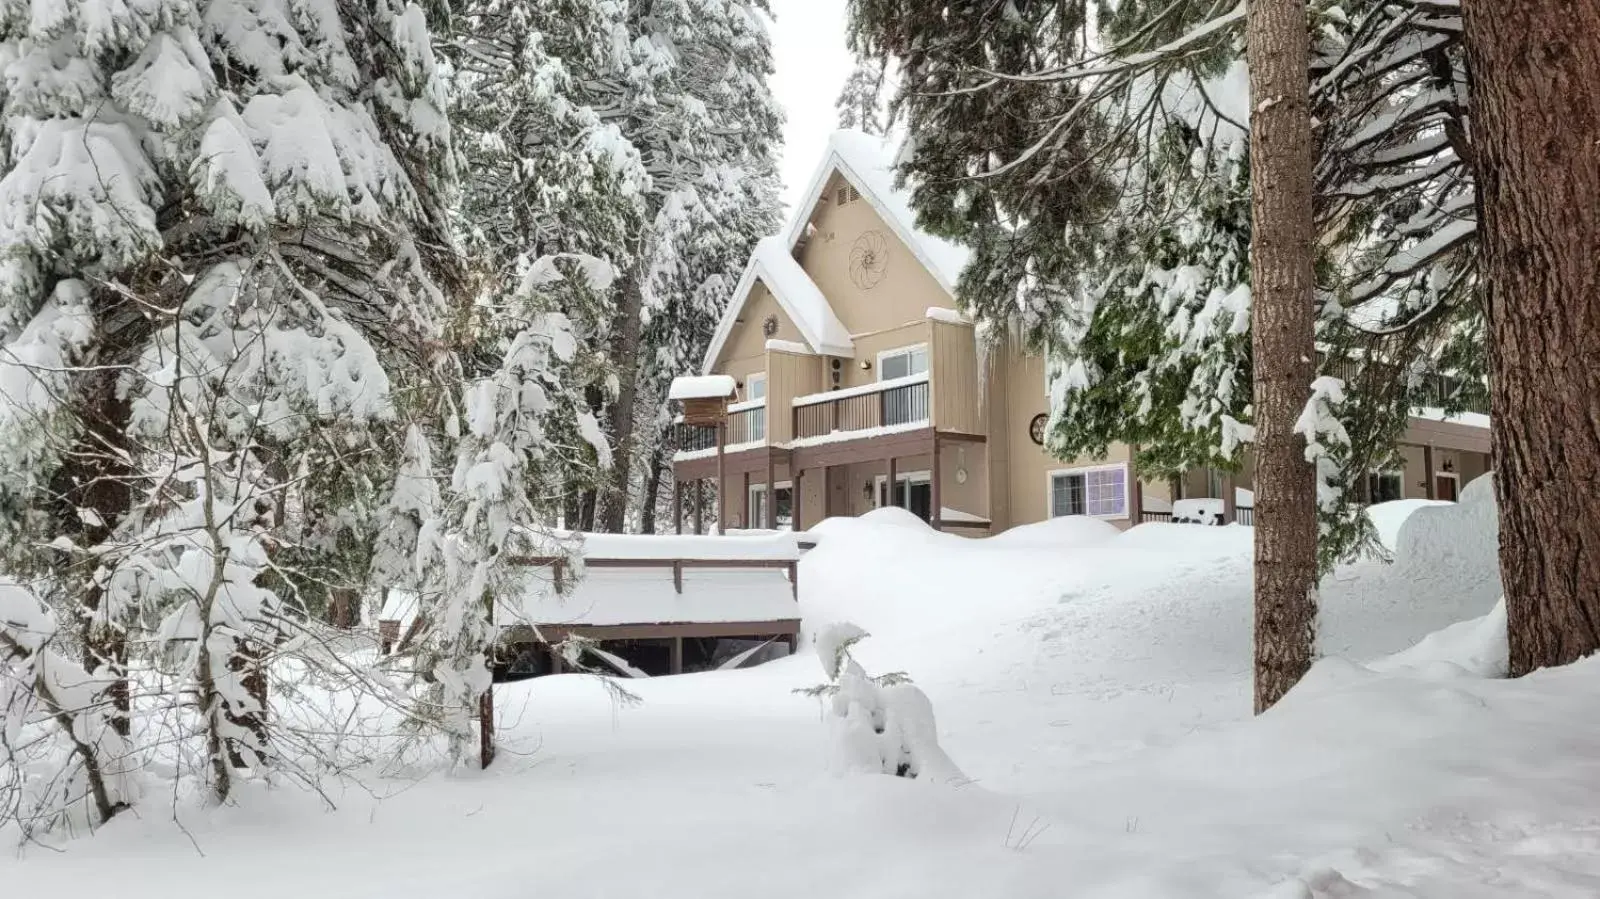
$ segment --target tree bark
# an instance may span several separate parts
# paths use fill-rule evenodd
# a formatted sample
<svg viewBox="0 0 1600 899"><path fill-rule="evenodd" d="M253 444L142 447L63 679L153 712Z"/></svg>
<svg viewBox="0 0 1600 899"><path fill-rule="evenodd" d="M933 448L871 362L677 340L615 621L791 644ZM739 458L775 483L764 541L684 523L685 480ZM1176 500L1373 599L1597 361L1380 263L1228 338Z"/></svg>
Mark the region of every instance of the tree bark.
<svg viewBox="0 0 1600 899"><path fill-rule="evenodd" d="M624 530L629 492L640 362L640 344L642 333L642 285L637 278L629 276L621 286L622 305L619 311L619 327L614 344L613 361L617 367L618 393L611 406L610 429L612 442L613 469L605 483L609 486L601 500L597 525L602 532L620 533Z"/></svg>
<svg viewBox="0 0 1600 899"><path fill-rule="evenodd" d="M1509 622L1510 666L1513 675L1572 662L1600 648L1600 437L1600 119L1600 8L1590 0L1469 0L1462 5L1472 84L1471 134L1476 162L1481 265L1490 331L1492 446L1500 531L1500 562Z"/></svg>
<svg viewBox="0 0 1600 899"><path fill-rule="evenodd" d="M1313 272L1314 237L1311 133L1308 66L1309 37L1304 0L1250 0L1246 26L1252 104L1250 147L1252 198L1251 264L1253 297L1252 339L1256 425L1255 468L1255 711L1261 713L1283 696L1310 667L1314 644L1317 523L1314 472L1304 455L1305 443L1292 429L1309 398L1315 358Z"/></svg>
<svg viewBox="0 0 1600 899"><path fill-rule="evenodd" d="M642 509L640 533L653 535L656 531L657 507L660 491L664 480L663 476L665 445L664 441L658 443L651 455L651 466L644 493L644 501Z"/></svg>

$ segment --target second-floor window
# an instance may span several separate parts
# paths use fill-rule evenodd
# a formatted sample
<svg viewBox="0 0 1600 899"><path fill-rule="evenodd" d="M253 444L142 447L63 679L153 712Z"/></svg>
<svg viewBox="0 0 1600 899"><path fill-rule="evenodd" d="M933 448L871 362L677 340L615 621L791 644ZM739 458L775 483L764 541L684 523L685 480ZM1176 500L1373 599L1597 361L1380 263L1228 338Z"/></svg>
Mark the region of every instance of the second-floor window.
<svg viewBox="0 0 1600 899"><path fill-rule="evenodd" d="M746 401L752 401L766 398L767 378L765 373L749 375L746 381Z"/></svg>
<svg viewBox="0 0 1600 899"><path fill-rule="evenodd" d="M928 372L928 351L926 345L919 345L884 352L879 355L878 380L891 380Z"/></svg>
<svg viewBox="0 0 1600 899"><path fill-rule="evenodd" d="M900 425L929 420L928 385L923 382L885 389L881 399L882 407L881 416L883 425ZM886 381L928 373L928 350L926 345L918 345L879 353L878 361L878 380Z"/></svg>

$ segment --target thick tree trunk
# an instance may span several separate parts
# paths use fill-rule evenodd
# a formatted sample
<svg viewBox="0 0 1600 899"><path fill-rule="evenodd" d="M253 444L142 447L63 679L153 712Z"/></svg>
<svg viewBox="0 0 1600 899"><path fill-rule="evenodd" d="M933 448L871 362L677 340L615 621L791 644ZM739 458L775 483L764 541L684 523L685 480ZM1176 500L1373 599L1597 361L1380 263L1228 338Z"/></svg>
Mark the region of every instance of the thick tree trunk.
<svg viewBox="0 0 1600 899"><path fill-rule="evenodd" d="M1254 407L1256 418L1255 475L1255 711L1262 712L1284 695L1310 667L1314 642L1317 521L1313 469L1304 456L1305 444L1292 428L1308 400L1314 365L1312 140L1309 107L1308 53L1309 39L1304 0L1250 0L1247 21L1248 59L1253 107L1251 119L1252 245Z"/></svg>
<svg viewBox="0 0 1600 899"><path fill-rule="evenodd" d="M644 493L640 532L644 534L652 534L656 532L657 506L663 481L663 474L665 446L664 442L658 442L651 456L649 473Z"/></svg>
<svg viewBox="0 0 1600 899"><path fill-rule="evenodd" d="M642 333L642 287L637 278L628 277L621 286L622 303L619 313L619 327L614 344L613 360L617 367L618 393L611 406L610 432L613 443L613 471L605 483L610 485L600 503L598 526L603 532L620 533L624 530L629 492L640 362L640 344Z"/></svg>
<svg viewBox="0 0 1600 899"><path fill-rule="evenodd" d="M65 520L83 524L78 543L89 548L108 539L132 505L131 470L126 461L126 427L131 405L116 394L117 370L102 367L81 375L82 417L86 431L57 475L58 493L66 499L61 514ZM111 720L114 728L122 737L130 734L130 693L127 672L128 653L126 637L119 622L107 622L101 612L104 588L92 577L99 561L81 567L79 573L80 625L84 668L90 673L110 677L107 693L116 711ZM93 510L94 518L84 518L80 510Z"/></svg>
<svg viewBox="0 0 1600 899"><path fill-rule="evenodd" d="M1481 258L1491 336L1490 348L1493 458L1500 527L1500 560L1509 620L1511 674L1572 662L1600 648L1600 351L1600 47L1600 7L1591 0L1466 0L1462 6L1473 83L1471 129L1475 155Z"/></svg>

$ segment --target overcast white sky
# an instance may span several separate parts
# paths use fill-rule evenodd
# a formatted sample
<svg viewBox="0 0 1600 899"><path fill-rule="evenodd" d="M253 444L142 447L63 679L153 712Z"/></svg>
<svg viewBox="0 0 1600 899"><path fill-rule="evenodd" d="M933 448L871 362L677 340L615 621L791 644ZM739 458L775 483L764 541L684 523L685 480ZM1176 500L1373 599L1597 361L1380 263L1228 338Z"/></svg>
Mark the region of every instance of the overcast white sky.
<svg viewBox="0 0 1600 899"><path fill-rule="evenodd" d="M784 184L783 201L792 209L826 146L828 136L836 127L835 99L854 62L845 42L845 0L770 0L775 22L771 30L776 71L771 83L777 100L785 109L784 148L780 169Z"/></svg>

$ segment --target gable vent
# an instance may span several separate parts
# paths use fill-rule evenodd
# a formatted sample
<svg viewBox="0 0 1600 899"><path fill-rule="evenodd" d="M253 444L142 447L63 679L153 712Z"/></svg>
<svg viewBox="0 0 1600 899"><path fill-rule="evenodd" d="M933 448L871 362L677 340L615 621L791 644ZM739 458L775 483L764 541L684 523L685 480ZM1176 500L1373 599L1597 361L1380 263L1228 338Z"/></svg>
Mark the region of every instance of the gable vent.
<svg viewBox="0 0 1600 899"><path fill-rule="evenodd" d="M852 185L841 185L836 191L836 204L842 206L860 199L860 195L858 189Z"/></svg>

